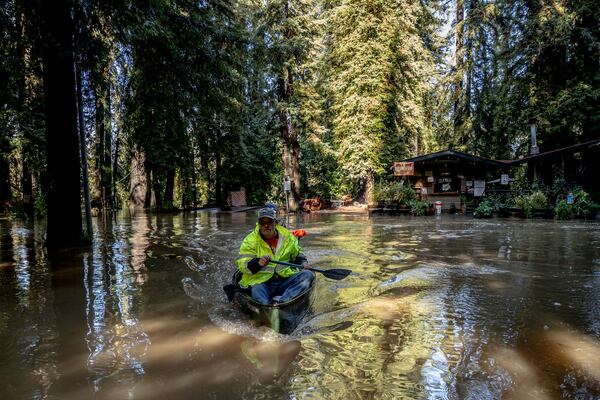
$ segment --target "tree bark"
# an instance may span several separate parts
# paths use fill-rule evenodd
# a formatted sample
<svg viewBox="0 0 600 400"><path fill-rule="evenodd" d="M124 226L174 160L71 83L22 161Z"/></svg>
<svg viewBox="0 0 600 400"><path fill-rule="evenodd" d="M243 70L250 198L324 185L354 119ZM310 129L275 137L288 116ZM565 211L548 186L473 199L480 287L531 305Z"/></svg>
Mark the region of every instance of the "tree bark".
<svg viewBox="0 0 600 400"><path fill-rule="evenodd" d="M218 148L216 148L215 155L215 195L216 205L222 209L225 205L223 202L222 183L222 167L221 162L222 164L221 156L220 152Z"/></svg>
<svg viewBox="0 0 600 400"><path fill-rule="evenodd" d="M72 38L73 34L71 12L68 0L51 2L41 2L41 13L44 17L44 27L46 41L42 57L43 63L43 81L45 105L48 187L48 204L47 245L51 248L67 247L81 244L82 236L80 185L80 176L74 66Z"/></svg>
<svg viewBox="0 0 600 400"><path fill-rule="evenodd" d="M192 154L191 152L192 158L191 167L192 189L191 187L192 192L192 196L193 208L196 209L197 207L197 186L196 167L195 169L196 161L196 156L194 143L192 140Z"/></svg>
<svg viewBox="0 0 600 400"><path fill-rule="evenodd" d="M98 175L96 181L96 191L100 197L100 201L102 208L110 208L112 200L111 189L111 151L112 153L110 114L110 89L108 73L108 67L104 62L104 60L100 60L101 64L97 66L97 70L94 74L95 81L95 92L96 102L95 106L96 126L96 135L97 139L96 148L96 172Z"/></svg>
<svg viewBox="0 0 600 400"><path fill-rule="evenodd" d="M5 202L10 201L12 197L10 183L9 164L7 158L8 154L10 154L10 143L8 139L8 135L9 133L4 124L0 128L0 211L4 209Z"/></svg>
<svg viewBox="0 0 600 400"><path fill-rule="evenodd" d="M118 132L115 132L115 148L113 158L112 172L111 176L112 184L112 204L114 208L120 208L118 200L117 187L117 182L118 164L120 143L119 139Z"/></svg>
<svg viewBox="0 0 600 400"><path fill-rule="evenodd" d="M459 135L463 120L462 104L463 104L463 86L464 65L463 61L464 53L463 46L464 24L464 0L456 0L456 37L455 50L456 68L454 94L454 131L455 135ZM458 139L462 142L462 138Z"/></svg>
<svg viewBox="0 0 600 400"><path fill-rule="evenodd" d="M300 193L300 178L299 155L300 148L297 131L295 127L294 121L290 114L289 123L289 140L291 147L291 157L290 161L292 185L292 197L290 200L291 208L296 212L299 208L299 203L301 198ZM288 67L287 77L288 75L288 89L289 99L293 96L294 83L291 69Z"/></svg>
<svg viewBox="0 0 600 400"><path fill-rule="evenodd" d="M173 203L174 197L175 175L175 168L169 168L166 173L166 178L165 191L164 200L163 204L166 211L172 211L174 208Z"/></svg>
<svg viewBox="0 0 600 400"><path fill-rule="evenodd" d="M93 234L92 227L92 221L91 204L89 186L86 143L85 126L83 112L82 87L81 72L78 63L75 63L77 92L77 103L79 134L79 139L82 175L82 181L84 193L85 212L86 220L86 239L91 242Z"/></svg>
<svg viewBox="0 0 600 400"><path fill-rule="evenodd" d="M152 178L152 182L154 197L154 201L155 209L159 211L163 211L163 199L162 194L160 188L160 182L158 176L159 175L156 171L156 169L152 168L151 172Z"/></svg>
<svg viewBox="0 0 600 400"><path fill-rule="evenodd" d="M146 185L144 208L150 208L156 204L153 204L152 193L152 186L153 188L152 181L153 183L152 176L152 172L150 168L149 169L145 162L144 164Z"/></svg>
<svg viewBox="0 0 600 400"><path fill-rule="evenodd" d="M145 162L145 157L143 152L139 150L137 145L133 147L131 162L130 185L130 189L129 206L130 210L136 210L143 209L146 205L147 180L146 174L144 166Z"/></svg>
<svg viewBox="0 0 600 400"><path fill-rule="evenodd" d="M282 139L284 178L292 181L291 194L288 205L288 212L297 212L299 208L298 203L300 198L299 191L300 185L299 162L299 147L297 134L295 131L293 121L289 109L289 104L293 95L294 84L293 80L292 69L286 66L282 68L281 75L278 81L279 113L280 132ZM284 35L286 41L290 41L294 35L294 31L286 27ZM287 0L284 5L284 14L287 19L289 16L289 3Z"/></svg>
<svg viewBox="0 0 600 400"><path fill-rule="evenodd" d="M27 87L26 83L27 67L27 59L25 47L26 33L25 25L26 21L25 10L19 7L16 11L16 26L17 30L16 49L19 66L21 70L18 80L17 92L18 100L17 108L18 114L19 127L22 137L21 145L22 163L22 168L21 183L23 207L27 215L33 215L33 195L32 172L30 167L31 159L31 128L26 128L23 119L31 117L27 111ZM3 154L10 154L8 151ZM6 186L9 190L11 186Z"/></svg>

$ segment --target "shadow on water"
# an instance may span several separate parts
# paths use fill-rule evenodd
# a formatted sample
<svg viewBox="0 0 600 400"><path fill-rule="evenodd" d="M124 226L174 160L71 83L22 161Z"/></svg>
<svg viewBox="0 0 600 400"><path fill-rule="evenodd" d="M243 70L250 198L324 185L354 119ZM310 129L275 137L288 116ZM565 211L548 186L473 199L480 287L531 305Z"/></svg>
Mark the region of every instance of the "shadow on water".
<svg viewBox="0 0 600 400"><path fill-rule="evenodd" d="M479 221L461 217L422 218L332 214L290 218L288 225L309 231L302 244L311 262L323 268L347 268L356 273L336 282L319 276L311 311L289 336L256 325L229 305L221 288L230 280L239 243L255 222L255 215L197 212L172 215L141 215L95 220L95 240L90 249L48 256L41 238L44 227L7 219L0 220L0 355L0 398L196 399L241 398L413 399L432 398L466 399L595 398L600 395L600 227L595 223L507 220Z"/></svg>

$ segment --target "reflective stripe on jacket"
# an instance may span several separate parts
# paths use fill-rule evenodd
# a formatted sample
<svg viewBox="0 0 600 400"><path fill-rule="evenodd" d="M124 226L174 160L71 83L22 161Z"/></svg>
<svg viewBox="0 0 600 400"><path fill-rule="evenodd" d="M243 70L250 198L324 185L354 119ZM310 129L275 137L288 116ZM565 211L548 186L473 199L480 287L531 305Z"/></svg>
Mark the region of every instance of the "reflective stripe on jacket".
<svg viewBox="0 0 600 400"><path fill-rule="evenodd" d="M239 283L241 287L247 287L268 281L277 271L277 275L283 277L289 277L299 272L297 269L281 265L269 264L261 269L256 273L252 274L247 265L250 260L254 258L259 258L265 255L269 255L272 259L287 262L293 262L302 251L297 239L289 230L278 225L276 227L278 234L278 244L274 254L266 242L265 242L260 235L258 222L255 229L245 237L241 245L238 258L236 262L239 270L242 272L242 278Z"/></svg>

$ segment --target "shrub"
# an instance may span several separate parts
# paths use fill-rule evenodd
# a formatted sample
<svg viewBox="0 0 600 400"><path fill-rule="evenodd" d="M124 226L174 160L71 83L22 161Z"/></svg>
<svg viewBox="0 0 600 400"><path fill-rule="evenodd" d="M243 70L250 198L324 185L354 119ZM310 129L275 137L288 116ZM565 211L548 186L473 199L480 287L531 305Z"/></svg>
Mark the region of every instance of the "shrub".
<svg viewBox="0 0 600 400"><path fill-rule="evenodd" d="M427 215L428 209L432 207L431 203L426 201L412 200L410 203L411 209L410 213L415 216L420 216Z"/></svg>
<svg viewBox="0 0 600 400"><path fill-rule="evenodd" d="M484 199L473 212L473 216L477 218L488 218L492 216L493 215L494 209L492 205L486 201Z"/></svg>
<svg viewBox="0 0 600 400"><path fill-rule="evenodd" d="M546 195L541 190L537 190L532 193L526 196L520 196L515 199L515 203L516 207L523 208L526 217L531 218L533 210L537 209L548 208L548 201Z"/></svg>
<svg viewBox="0 0 600 400"><path fill-rule="evenodd" d="M555 207L556 218L563 220L575 218L582 218L586 219L591 216L593 217L600 208L600 205L593 202L589 194L580 188L578 188L573 191L573 204L568 204L565 199L560 200Z"/></svg>
<svg viewBox="0 0 600 400"><path fill-rule="evenodd" d="M559 201L554 210L555 215L557 219L562 220L566 220L571 219L575 217L575 214L573 205L568 204L566 200L562 199L564 200Z"/></svg>
<svg viewBox="0 0 600 400"><path fill-rule="evenodd" d="M416 200L416 193L409 184L405 184L404 180L399 182L380 182L375 185L373 196L375 201L389 201L397 203L400 205L409 205L411 201Z"/></svg>

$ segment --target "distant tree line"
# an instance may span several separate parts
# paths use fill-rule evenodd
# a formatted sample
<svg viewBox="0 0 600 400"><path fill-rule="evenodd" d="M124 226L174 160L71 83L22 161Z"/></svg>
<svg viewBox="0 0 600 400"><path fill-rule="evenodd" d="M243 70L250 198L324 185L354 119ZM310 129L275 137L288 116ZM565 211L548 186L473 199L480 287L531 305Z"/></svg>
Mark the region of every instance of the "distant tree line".
<svg viewBox="0 0 600 400"><path fill-rule="evenodd" d="M1 0L0 17L0 207L17 207L27 214L48 212L48 239L57 225L81 235L81 183L79 137L84 139L93 207L101 211L129 205L164 210L226 204L227 191L244 186L250 204L283 199L283 178L292 180L291 208L297 210L300 199L310 196L336 198L346 194L361 202L371 199L377 178L388 174L392 161L449 147L491 158L513 158L528 153L529 123L536 122L540 147L548 150L600 137L600 56L600 2L593 0L450 0L200 0L129 0L85 1Z"/></svg>

